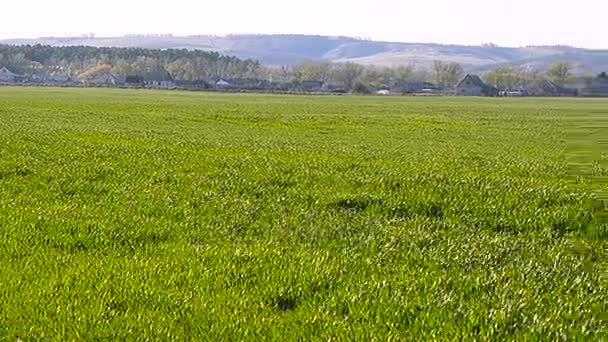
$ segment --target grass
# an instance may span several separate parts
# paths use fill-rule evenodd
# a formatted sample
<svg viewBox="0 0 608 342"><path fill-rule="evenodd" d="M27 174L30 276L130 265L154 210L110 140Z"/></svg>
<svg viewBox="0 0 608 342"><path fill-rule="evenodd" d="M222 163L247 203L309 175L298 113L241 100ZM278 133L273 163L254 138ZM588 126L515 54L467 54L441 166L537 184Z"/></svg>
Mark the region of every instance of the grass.
<svg viewBox="0 0 608 342"><path fill-rule="evenodd" d="M0 88L0 340L166 340L474 340L599 340L606 339L607 257L605 201L607 166L608 100L588 99L383 98L367 97L298 97L117 90Z"/></svg>

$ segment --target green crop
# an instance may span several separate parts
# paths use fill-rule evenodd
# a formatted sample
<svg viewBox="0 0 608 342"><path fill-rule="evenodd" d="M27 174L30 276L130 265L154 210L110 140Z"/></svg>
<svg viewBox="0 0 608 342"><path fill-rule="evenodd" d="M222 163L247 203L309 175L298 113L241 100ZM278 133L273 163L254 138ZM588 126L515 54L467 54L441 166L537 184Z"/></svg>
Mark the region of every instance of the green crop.
<svg viewBox="0 0 608 342"><path fill-rule="evenodd" d="M608 99L517 99L376 97L297 97L124 90L0 88L0 341L31 340L355 340L604 340L607 336L607 264L606 181L608 174Z"/></svg>

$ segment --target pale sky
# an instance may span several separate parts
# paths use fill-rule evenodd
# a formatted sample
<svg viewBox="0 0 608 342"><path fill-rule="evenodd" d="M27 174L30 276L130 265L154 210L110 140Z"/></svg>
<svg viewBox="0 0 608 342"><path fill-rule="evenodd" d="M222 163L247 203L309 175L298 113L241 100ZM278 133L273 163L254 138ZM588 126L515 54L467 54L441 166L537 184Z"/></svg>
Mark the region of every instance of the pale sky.
<svg viewBox="0 0 608 342"><path fill-rule="evenodd" d="M170 34L177 35L249 33L279 33L339 35L405 42L430 42L475 45L491 42L504 46L512 46L564 44L590 48L608 48L608 0L425 0L386 0L382 1L336 0L162 0L0 0L0 39L71 36L94 32L96 36L120 36L126 34Z"/></svg>

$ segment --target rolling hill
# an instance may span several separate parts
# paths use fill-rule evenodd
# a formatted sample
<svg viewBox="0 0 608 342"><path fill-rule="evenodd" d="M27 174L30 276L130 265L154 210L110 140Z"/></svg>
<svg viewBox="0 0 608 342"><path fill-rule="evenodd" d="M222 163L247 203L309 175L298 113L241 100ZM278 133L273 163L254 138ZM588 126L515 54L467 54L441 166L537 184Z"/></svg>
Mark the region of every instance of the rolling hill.
<svg viewBox="0 0 608 342"><path fill-rule="evenodd" d="M567 60L576 63L578 72L588 72L595 73L608 70L608 50L596 50L584 49L566 46L502 47L493 45L477 46L447 45L428 43L408 43L373 41L362 40L349 37L314 36L300 35L240 35L218 36L205 35L180 37L168 35L156 36L132 35L120 37L86 37L22 39L0 40L0 44L20 45L25 44L39 44L55 46L74 46L83 45L99 47L134 47L170 49L197 49L218 52L244 58L256 59L267 65L287 65L309 60L339 62L353 62L370 65L410 65L427 66L436 60L459 62L469 71L482 71L500 65L513 65L526 67L543 68L554 61Z"/></svg>

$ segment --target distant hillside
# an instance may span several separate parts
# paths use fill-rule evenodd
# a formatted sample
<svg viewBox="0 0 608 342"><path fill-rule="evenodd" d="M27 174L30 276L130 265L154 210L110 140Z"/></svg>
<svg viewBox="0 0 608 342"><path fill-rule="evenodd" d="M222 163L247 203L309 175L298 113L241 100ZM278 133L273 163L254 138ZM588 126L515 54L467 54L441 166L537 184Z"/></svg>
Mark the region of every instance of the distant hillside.
<svg viewBox="0 0 608 342"><path fill-rule="evenodd" d="M210 36L190 36L186 37L164 36L131 36L107 38L48 38L3 40L0 44L42 44L56 46L75 46L82 45L100 47L136 47L162 49L193 49L218 52L243 58L256 59L265 64L272 65L284 65L293 64L307 60L323 60L335 62L354 62L363 64L386 65L400 65L411 64L426 66L435 60L454 61L462 64L466 70L481 71L500 65L515 65L542 68L555 61L562 60L569 60L576 63L578 72L598 72L608 70L608 50L591 50L564 46L512 48L492 46L469 46L422 43L405 43L365 41L347 37L338 37L295 35L231 35L226 37Z"/></svg>

